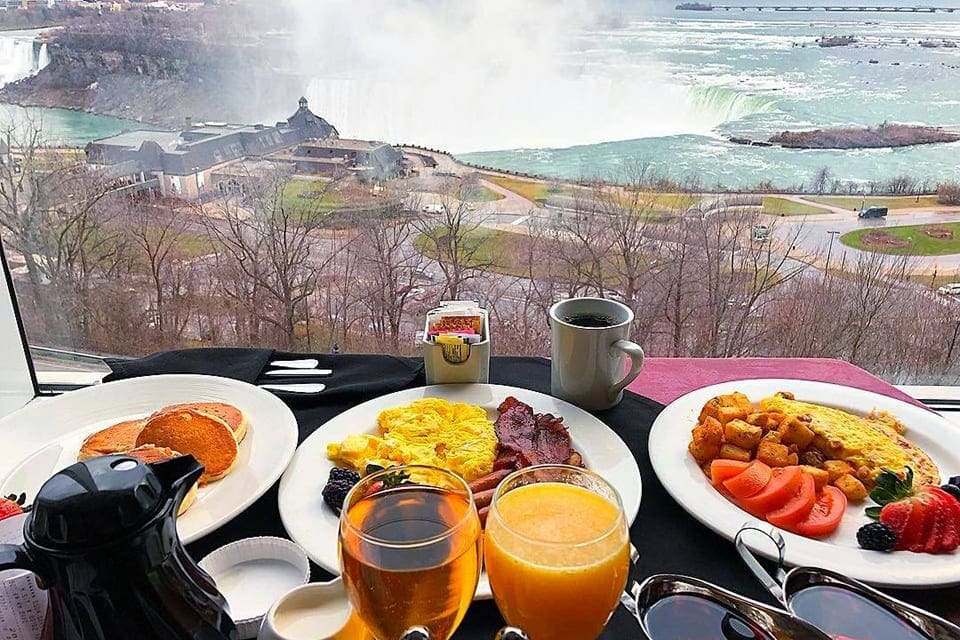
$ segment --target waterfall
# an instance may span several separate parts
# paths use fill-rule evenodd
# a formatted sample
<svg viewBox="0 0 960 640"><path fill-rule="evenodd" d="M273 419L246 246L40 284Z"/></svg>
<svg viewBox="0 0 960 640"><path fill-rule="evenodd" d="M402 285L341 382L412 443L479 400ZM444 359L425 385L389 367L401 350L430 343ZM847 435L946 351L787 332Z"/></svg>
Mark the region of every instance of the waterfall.
<svg viewBox="0 0 960 640"><path fill-rule="evenodd" d="M46 43L41 43L38 48L36 41L39 32L34 30L18 31L0 32L0 86L33 75L46 66L50 61Z"/></svg>
<svg viewBox="0 0 960 640"><path fill-rule="evenodd" d="M36 71L38 72L47 66L50 62L50 57L48 51L48 46L45 42L40 45L40 47L37 58L37 62Z"/></svg>
<svg viewBox="0 0 960 640"><path fill-rule="evenodd" d="M689 100L697 114L715 121L719 124L738 120L746 116L761 113L768 113L775 110L777 101L773 98L746 93L733 88L721 86L699 86L690 91Z"/></svg>

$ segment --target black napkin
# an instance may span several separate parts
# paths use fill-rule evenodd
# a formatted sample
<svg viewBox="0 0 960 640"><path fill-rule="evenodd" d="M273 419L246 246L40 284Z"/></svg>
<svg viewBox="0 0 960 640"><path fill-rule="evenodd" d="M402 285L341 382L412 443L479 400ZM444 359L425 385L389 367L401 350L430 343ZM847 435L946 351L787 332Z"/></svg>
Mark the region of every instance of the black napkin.
<svg viewBox="0 0 960 640"><path fill-rule="evenodd" d="M252 383L256 381L274 354L273 349L213 348L175 350L156 353L139 359L107 358L106 363L113 371L103 379L104 382L158 374L201 374L226 377Z"/></svg>

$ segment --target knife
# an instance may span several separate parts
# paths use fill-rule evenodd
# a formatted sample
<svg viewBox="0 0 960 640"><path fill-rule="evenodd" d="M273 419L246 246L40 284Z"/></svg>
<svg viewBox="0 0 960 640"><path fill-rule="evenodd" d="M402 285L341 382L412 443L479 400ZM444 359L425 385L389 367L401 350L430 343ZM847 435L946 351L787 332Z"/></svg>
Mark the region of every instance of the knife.
<svg viewBox="0 0 960 640"><path fill-rule="evenodd" d="M313 358L308 359L292 360L276 360L269 363L271 366L292 369L312 369L318 367L320 360Z"/></svg>
<svg viewBox="0 0 960 640"><path fill-rule="evenodd" d="M314 377L329 376L334 372L330 369L319 369L314 368L310 369L277 369L268 371L263 375L270 376L312 376Z"/></svg>
<svg viewBox="0 0 960 640"><path fill-rule="evenodd" d="M324 391L326 387L324 384L264 384L259 386L264 389L275 392L297 394L307 395L312 394L318 394Z"/></svg>

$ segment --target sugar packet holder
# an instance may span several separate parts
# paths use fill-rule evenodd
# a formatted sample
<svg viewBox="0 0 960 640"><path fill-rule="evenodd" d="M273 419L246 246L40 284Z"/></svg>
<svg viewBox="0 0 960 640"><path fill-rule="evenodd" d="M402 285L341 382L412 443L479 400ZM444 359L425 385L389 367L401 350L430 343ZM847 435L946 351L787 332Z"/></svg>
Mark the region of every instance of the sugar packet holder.
<svg viewBox="0 0 960 640"><path fill-rule="evenodd" d="M489 378L490 338L487 312L475 303L451 301L442 303L427 314L423 334L422 346L427 384L468 383L487 383ZM462 323L460 318L474 318L474 322ZM463 324L471 324L467 330Z"/></svg>

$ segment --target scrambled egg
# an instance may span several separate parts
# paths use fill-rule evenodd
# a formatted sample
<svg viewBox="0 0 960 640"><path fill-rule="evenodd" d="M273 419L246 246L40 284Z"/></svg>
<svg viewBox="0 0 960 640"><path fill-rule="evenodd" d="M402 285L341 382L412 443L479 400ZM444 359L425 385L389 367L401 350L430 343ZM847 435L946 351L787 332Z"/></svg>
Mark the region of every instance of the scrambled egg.
<svg viewBox="0 0 960 640"><path fill-rule="evenodd" d="M939 484L940 476L937 467L924 451L902 436L903 426L888 414L877 413L864 418L834 408L773 396L760 400L760 410L780 412L792 416L808 414L813 417L809 427L816 433L813 444L826 453L830 458L848 461L857 468L866 467L873 479L884 468L900 470L907 466L911 467L918 479L918 484Z"/></svg>
<svg viewBox="0 0 960 640"><path fill-rule="evenodd" d="M491 472L497 452L498 442L493 425L483 408L463 403L451 403L441 398L424 398L408 405L383 411L378 417L378 435L360 434L347 436L342 442L328 443L327 456L339 465L350 467L362 474L369 463L385 467L398 464L417 464L448 468L469 482Z"/></svg>

